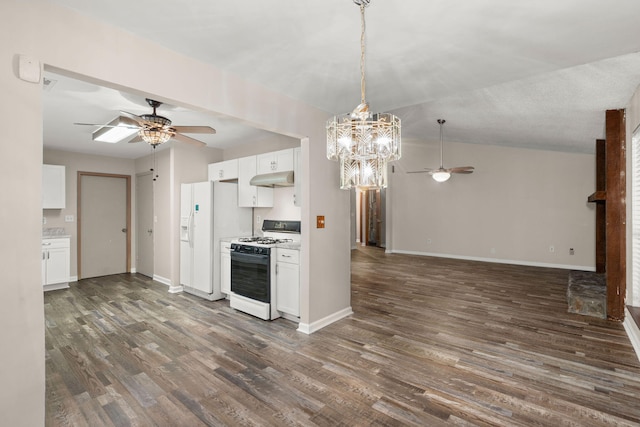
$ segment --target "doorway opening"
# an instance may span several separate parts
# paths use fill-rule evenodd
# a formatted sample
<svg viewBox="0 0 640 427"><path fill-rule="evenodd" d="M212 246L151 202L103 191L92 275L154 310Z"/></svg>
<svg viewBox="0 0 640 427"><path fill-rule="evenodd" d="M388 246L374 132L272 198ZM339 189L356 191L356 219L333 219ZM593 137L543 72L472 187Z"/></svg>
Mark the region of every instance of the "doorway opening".
<svg viewBox="0 0 640 427"><path fill-rule="evenodd" d="M357 197L358 201L359 221L359 240L362 246L374 246L382 248L386 246L385 236L386 232L385 215L385 211L386 193L385 189L373 189L369 190L358 190Z"/></svg>

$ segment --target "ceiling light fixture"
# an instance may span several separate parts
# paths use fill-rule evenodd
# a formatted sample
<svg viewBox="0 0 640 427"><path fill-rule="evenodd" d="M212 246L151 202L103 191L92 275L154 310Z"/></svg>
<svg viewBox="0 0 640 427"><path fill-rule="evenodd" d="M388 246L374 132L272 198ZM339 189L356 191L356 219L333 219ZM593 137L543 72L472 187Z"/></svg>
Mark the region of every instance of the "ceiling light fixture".
<svg viewBox="0 0 640 427"><path fill-rule="evenodd" d="M146 142L155 148L156 146L166 142L173 136L171 132L166 129L170 128L172 121L162 116L156 115L156 106L154 105L154 110L153 114L147 114L139 116L145 121L144 128L139 130L138 135Z"/></svg>
<svg viewBox="0 0 640 427"><path fill-rule="evenodd" d="M387 162L399 159L401 155L401 120L391 113L371 113L365 95L366 84L365 75L365 8L371 0L352 0L360 7L361 21L361 57L360 61L361 77L361 102L352 112L332 117L327 123L327 155L328 159L340 162L340 189L348 189L356 187L363 188L387 188Z"/></svg>
<svg viewBox="0 0 640 427"><path fill-rule="evenodd" d="M139 128L131 126L131 124L121 121L121 117L117 117L106 125L99 128L92 133L92 140L101 142L112 143L117 143L133 135L139 131Z"/></svg>

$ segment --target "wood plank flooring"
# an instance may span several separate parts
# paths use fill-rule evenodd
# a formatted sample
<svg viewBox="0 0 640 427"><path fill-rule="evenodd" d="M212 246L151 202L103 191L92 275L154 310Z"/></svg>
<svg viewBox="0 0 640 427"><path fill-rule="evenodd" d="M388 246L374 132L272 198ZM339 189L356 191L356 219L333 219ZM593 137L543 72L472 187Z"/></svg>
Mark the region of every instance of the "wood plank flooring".
<svg viewBox="0 0 640 427"><path fill-rule="evenodd" d="M352 304L355 314L310 336L296 332L296 324L283 319L266 322L232 310L225 301L209 302L187 294L168 294L166 286L139 275L121 275L80 281L69 289L45 293L46 343L46 425L51 426L396 426L640 426L640 365L621 324L566 312L567 271L403 255L389 255L376 248L360 248L352 252Z"/></svg>

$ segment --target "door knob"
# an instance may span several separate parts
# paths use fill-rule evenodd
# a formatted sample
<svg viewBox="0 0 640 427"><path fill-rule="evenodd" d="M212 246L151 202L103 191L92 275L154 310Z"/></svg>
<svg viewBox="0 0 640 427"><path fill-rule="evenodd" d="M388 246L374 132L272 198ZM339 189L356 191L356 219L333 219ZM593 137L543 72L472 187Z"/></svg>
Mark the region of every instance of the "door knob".
<svg viewBox="0 0 640 427"><path fill-rule="evenodd" d="M149 229L147 230L148 234L152 234L153 230L154 229Z"/></svg>
<svg viewBox="0 0 640 427"><path fill-rule="evenodd" d="M122 231L124 233L128 232L127 231L127 228L122 228L121 232Z"/></svg>

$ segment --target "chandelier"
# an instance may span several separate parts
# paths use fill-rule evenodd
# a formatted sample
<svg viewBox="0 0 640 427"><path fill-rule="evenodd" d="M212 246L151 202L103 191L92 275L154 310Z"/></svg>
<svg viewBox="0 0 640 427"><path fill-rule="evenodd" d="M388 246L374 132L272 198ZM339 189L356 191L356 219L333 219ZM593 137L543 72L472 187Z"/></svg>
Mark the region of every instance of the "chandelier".
<svg viewBox="0 0 640 427"><path fill-rule="evenodd" d="M360 7L361 21L361 56L360 60L361 80L361 102L352 112L332 117L327 123L327 159L340 161L340 189L350 189L355 187L364 188L387 188L387 162L399 159L401 155L401 120L391 113L371 113L365 95L366 84L365 75L365 8L371 0L352 0Z"/></svg>

